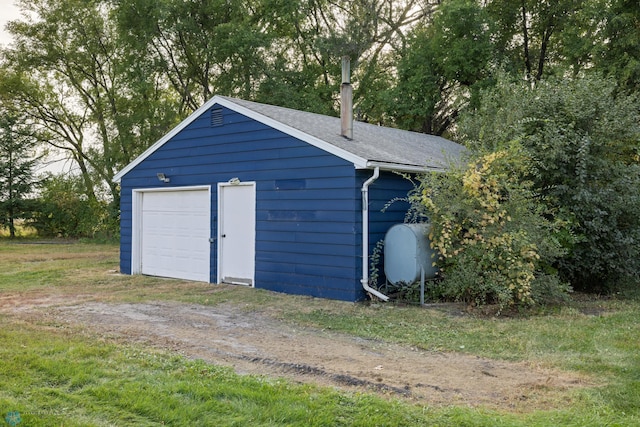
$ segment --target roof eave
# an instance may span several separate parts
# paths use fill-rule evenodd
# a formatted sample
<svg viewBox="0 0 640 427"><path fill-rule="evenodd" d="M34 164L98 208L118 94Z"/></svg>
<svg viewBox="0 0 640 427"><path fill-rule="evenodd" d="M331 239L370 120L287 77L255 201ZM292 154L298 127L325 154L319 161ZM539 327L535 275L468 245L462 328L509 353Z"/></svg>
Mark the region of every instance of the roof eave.
<svg viewBox="0 0 640 427"><path fill-rule="evenodd" d="M375 161L366 161L366 166L362 169L372 169L379 168L380 170L391 171L406 173L415 173L438 172L443 172L447 170L446 167L438 167L426 165L422 166L414 165L401 164L385 162Z"/></svg>

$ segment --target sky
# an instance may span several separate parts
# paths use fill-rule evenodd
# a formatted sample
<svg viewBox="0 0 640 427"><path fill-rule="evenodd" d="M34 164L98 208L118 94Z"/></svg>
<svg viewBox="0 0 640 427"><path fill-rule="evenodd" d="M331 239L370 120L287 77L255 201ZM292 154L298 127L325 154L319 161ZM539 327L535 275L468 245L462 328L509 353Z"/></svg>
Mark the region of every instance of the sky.
<svg viewBox="0 0 640 427"><path fill-rule="evenodd" d="M7 45L11 40L9 35L4 28L7 22L13 20L20 18L20 14L18 8L14 4L14 0L0 0L0 44Z"/></svg>
<svg viewBox="0 0 640 427"><path fill-rule="evenodd" d="M0 0L0 44L4 46L8 45L11 41L10 35L5 31L4 27L8 21L16 20L22 18L18 8L14 5L14 0ZM69 162L62 160L56 160L55 157L51 157L41 165L40 169L35 172L48 172L59 173L69 169Z"/></svg>

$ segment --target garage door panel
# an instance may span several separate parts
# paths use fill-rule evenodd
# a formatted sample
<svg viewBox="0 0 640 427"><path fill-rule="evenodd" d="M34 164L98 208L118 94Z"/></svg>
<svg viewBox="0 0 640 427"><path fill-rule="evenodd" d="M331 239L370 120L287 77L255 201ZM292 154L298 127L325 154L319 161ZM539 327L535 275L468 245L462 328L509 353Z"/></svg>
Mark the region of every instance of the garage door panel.
<svg viewBox="0 0 640 427"><path fill-rule="evenodd" d="M208 212L210 208L210 202L208 198L203 195L208 194L208 190L181 190L179 191L173 191L149 192L145 193L145 202L143 208L144 211L173 212L183 212L185 208L194 211ZM200 195L204 197L194 197L194 195Z"/></svg>
<svg viewBox="0 0 640 427"><path fill-rule="evenodd" d="M210 258L210 198L208 190L178 190L174 191L148 192L143 195L142 205L141 270L143 274L209 282Z"/></svg>

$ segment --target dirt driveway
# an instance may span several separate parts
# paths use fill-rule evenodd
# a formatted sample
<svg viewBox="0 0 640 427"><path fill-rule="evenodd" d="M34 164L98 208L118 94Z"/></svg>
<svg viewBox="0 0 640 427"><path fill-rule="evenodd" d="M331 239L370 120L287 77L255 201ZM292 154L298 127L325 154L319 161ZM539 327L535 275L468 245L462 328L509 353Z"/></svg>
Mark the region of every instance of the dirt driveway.
<svg viewBox="0 0 640 427"><path fill-rule="evenodd" d="M0 302L0 312L33 320L67 324L106 338L149 345L213 363L233 367L237 372L287 378L294 381L335 387L347 391L372 392L393 398L400 398L426 405L457 405L499 408L518 412L559 406L570 396L569 389L586 385L585 381L575 375L552 371L521 363L511 363L452 353L429 352L385 342L369 340L314 328L296 328L290 324L259 313L244 311L233 305L208 306L173 302L117 303L71 299L67 295L62 298L42 297L4 297Z"/></svg>

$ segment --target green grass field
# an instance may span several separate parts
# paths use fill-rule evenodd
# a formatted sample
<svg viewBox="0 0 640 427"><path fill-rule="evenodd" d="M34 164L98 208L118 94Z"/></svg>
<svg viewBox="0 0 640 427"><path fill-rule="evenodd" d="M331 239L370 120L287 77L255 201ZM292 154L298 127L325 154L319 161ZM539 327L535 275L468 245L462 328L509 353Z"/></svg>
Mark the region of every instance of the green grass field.
<svg viewBox="0 0 640 427"><path fill-rule="evenodd" d="M118 276L118 249L115 245L14 243L0 240L0 309L17 298L38 295L92 295L96 300L137 302L164 299L209 305L236 304L244 310L255 310L300 325L321 327L361 337L392 341L435 351L458 352L504 360L520 361L584 375L593 386L565 391L552 406L556 410L515 411L460 406L440 407L424 406L364 393L341 393L334 389L295 384L279 379L256 376L238 376L231 370L140 345L126 344L50 321L10 315L8 310L0 310L0 425L33 426L198 425L225 426L640 426L640 302L637 297L597 299L577 298L565 307L550 308L538 314L496 318L452 311L448 306L424 308L379 304L353 304L277 294L241 287L212 291L212 285L173 281L140 276Z"/></svg>

